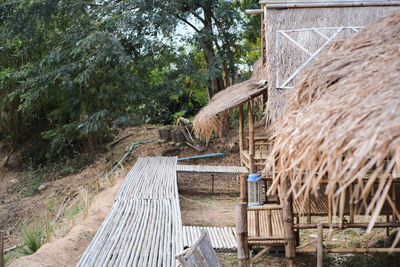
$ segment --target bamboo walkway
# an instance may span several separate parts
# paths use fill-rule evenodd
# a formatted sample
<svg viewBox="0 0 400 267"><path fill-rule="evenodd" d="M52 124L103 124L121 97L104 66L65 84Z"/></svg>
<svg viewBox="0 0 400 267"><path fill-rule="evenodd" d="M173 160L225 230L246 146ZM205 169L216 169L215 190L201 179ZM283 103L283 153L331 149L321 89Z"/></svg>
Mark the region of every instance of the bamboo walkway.
<svg viewBox="0 0 400 267"><path fill-rule="evenodd" d="M208 233L209 238L210 236L211 243L214 249L219 250L236 250L237 246L237 243L235 235L235 227L211 227L189 226L183 226L184 240L184 247L190 247L197 242L201 235L201 230L206 230Z"/></svg>
<svg viewBox="0 0 400 267"><path fill-rule="evenodd" d="M176 169L177 163L177 157L151 157L147 158L139 158L125 179L117 195L115 202L106 218L76 266L177 266L175 255L181 253L184 247L181 214L178 194Z"/></svg>
<svg viewBox="0 0 400 267"><path fill-rule="evenodd" d="M248 169L244 167L238 166L219 166L199 165L177 165L177 171L178 173L199 174L206 174L227 175L233 175L248 174Z"/></svg>

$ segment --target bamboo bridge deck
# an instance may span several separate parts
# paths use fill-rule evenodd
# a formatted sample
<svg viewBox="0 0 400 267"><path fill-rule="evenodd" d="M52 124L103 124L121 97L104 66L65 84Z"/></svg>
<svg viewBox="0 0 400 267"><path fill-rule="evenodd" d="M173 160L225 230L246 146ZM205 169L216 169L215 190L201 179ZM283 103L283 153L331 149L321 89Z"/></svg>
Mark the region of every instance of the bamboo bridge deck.
<svg viewBox="0 0 400 267"><path fill-rule="evenodd" d="M177 165L177 172L179 173L196 174L206 174L227 175L233 175L248 174L248 169L244 167L238 166L219 166L199 165Z"/></svg>
<svg viewBox="0 0 400 267"><path fill-rule="evenodd" d="M203 230L207 231L212 245L214 249L219 250L236 250L237 246L237 243L235 235L235 227L212 227L190 226L183 226L184 238L184 243L185 247L189 247L193 245L199 239L201 235L201 231Z"/></svg>
<svg viewBox="0 0 400 267"><path fill-rule="evenodd" d="M176 173L177 157L150 157L148 158L139 158L125 179L117 195L115 202L106 218L76 266L177 266L175 255L180 254L184 247L183 240L183 234Z"/></svg>

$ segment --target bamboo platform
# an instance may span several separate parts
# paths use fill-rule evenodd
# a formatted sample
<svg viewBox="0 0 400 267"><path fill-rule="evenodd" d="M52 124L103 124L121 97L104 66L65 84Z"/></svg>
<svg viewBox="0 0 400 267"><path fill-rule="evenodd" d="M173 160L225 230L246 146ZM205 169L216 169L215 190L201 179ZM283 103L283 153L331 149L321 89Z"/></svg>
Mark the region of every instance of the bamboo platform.
<svg viewBox="0 0 400 267"><path fill-rule="evenodd" d="M248 222L248 234L249 244L256 244L273 245L284 244L284 234L282 218L282 209L269 210L271 211L263 210L247 210ZM270 215L270 221L269 217Z"/></svg>
<svg viewBox="0 0 400 267"><path fill-rule="evenodd" d="M248 174L248 169L244 167L238 166L219 166L199 165L177 165L177 172L179 173L196 174L205 174L226 175L235 175Z"/></svg>
<svg viewBox="0 0 400 267"><path fill-rule="evenodd" d="M76 266L177 266L175 256L183 251L183 236L180 207L177 186L176 167L177 157L156 157L154 158L139 158L125 179L119 191L114 204L106 218Z"/></svg>
<svg viewBox="0 0 400 267"><path fill-rule="evenodd" d="M211 243L214 249L219 250L225 250L227 249L232 250L236 250L237 246L237 243L235 235L235 227L211 227L189 226L183 226L184 246L186 247L190 247L197 242L201 235L201 230L206 230L208 233L209 238L210 236Z"/></svg>

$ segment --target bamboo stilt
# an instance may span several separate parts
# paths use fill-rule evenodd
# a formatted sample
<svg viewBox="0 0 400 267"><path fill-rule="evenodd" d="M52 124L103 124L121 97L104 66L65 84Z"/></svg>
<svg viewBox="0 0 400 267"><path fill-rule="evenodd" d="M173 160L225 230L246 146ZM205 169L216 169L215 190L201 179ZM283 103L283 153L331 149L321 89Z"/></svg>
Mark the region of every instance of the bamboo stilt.
<svg viewBox="0 0 400 267"><path fill-rule="evenodd" d="M354 223L354 210L353 199L352 201L353 197L353 184L351 184L349 188L350 192L350 197L349 206L350 210L349 208L350 216L350 223Z"/></svg>
<svg viewBox="0 0 400 267"><path fill-rule="evenodd" d="M281 182L281 195L280 197L283 210L283 224L285 239L285 256L289 261L289 265L292 265L295 257L295 251L296 247L295 242L295 238L293 216L292 195L287 193L290 187L289 181L286 179Z"/></svg>
<svg viewBox="0 0 400 267"><path fill-rule="evenodd" d="M253 101L251 100L248 105L249 126L249 148L250 168L250 173L255 173L254 154L255 154L254 139L254 122L253 105Z"/></svg>
<svg viewBox="0 0 400 267"><path fill-rule="evenodd" d="M310 192L308 192L307 197L307 212L308 210L307 215L307 223L311 224L311 209L310 196Z"/></svg>
<svg viewBox="0 0 400 267"><path fill-rule="evenodd" d="M323 228L321 224L318 224L317 229L318 227L318 231L317 248L317 267L322 267L323 257Z"/></svg>
<svg viewBox="0 0 400 267"><path fill-rule="evenodd" d="M240 195L241 203L247 203L248 201L248 195L247 180L247 176L245 175L241 175L240 178Z"/></svg>
<svg viewBox="0 0 400 267"><path fill-rule="evenodd" d="M264 31L265 27L264 22L264 13L262 9L260 10L261 18L261 67L262 69L265 64L265 36ZM264 104L264 100L263 98L263 102Z"/></svg>
<svg viewBox="0 0 400 267"><path fill-rule="evenodd" d="M212 194L214 194L214 185L215 179L214 174L211 175L212 181Z"/></svg>
<svg viewBox="0 0 400 267"><path fill-rule="evenodd" d="M239 139L240 157L240 162L242 167L244 165L243 162L242 154L244 150L244 140L243 136L244 130L244 124L243 111L243 107L242 104L239 108Z"/></svg>
<svg viewBox="0 0 400 267"><path fill-rule="evenodd" d="M392 199L393 203L396 203L396 184L394 183L392 183ZM396 222L396 214L395 210L393 210L392 217L393 222Z"/></svg>
<svg viewBox="0 0 400 267"><path fill-rule="evenodd" d="M247 241L248 236L247 211L247 203L239 203L236 207L237 232L237 244L238 258L238 262L240 267L248 267L249 265L249 256L248 239Z"/></svg>

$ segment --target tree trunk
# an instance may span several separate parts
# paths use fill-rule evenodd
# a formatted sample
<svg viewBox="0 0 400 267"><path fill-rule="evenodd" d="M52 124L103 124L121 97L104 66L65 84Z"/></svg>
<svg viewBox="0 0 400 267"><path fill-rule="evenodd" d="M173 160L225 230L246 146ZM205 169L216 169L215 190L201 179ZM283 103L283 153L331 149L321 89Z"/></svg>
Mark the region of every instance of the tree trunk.
<svg viewBox="0 0 400 267"><path fill-rule="evenodd" d="M205 40L203 45L204 49L203 50L206 62L207 62L208 67L212 66L216 56L214 49L213 39L210 37ZM216 93L217 93L225 88L224 86L224 82L222 76L223 75L218 75L218 76L212 79L210 79L210 85L208 89L208 94L210 100ZM212 19L212 11L208 9L204 9L204 34L209 34L212 36L213 31L212 24L213 24Z"/></svg>

